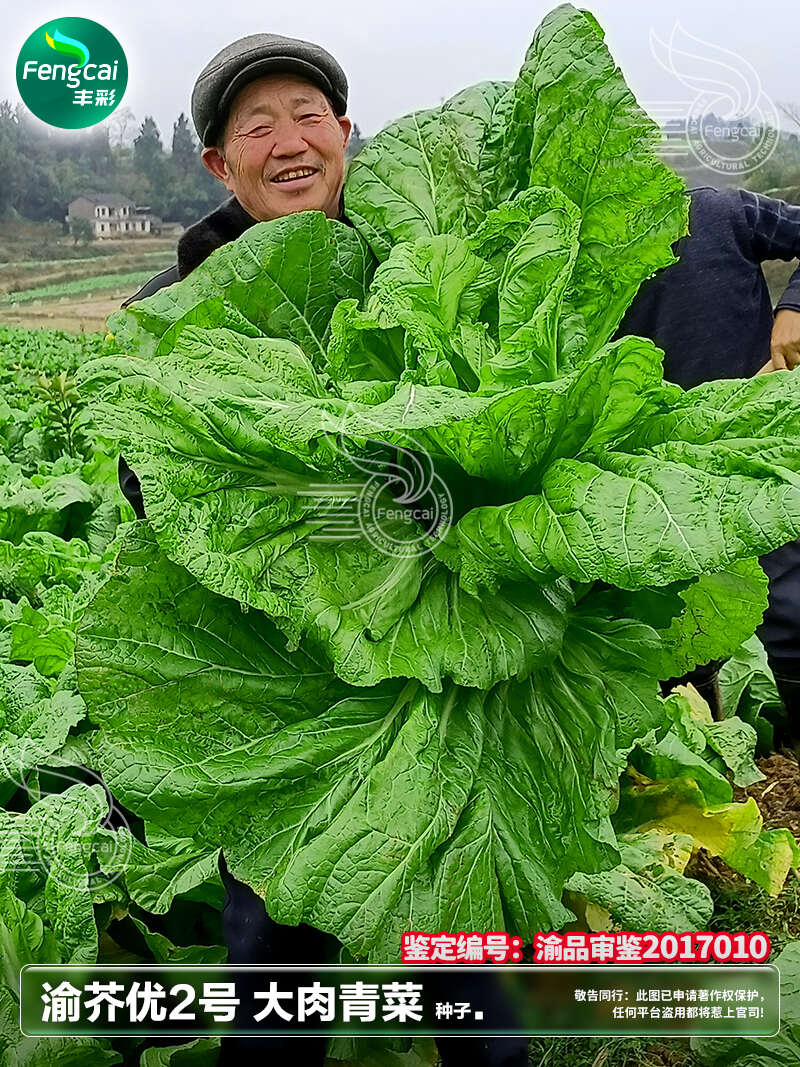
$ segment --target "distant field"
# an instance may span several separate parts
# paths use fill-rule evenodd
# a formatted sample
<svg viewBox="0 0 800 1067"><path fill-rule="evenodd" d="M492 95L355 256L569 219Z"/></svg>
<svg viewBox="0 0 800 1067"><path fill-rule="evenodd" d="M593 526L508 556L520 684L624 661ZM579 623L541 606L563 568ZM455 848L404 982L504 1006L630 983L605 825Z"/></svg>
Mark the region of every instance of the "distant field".
<svg viewBox="0 0 800 1067"><path fill-rule="evenodd" d="M121 289L133 292L152 276L150 271L96 275L59 284L52 284L9 293L0 298L0 307L33 302L38 300L45 301L55 300L64 301L77 296L86 296L91 297L100 292L115 292Z"/></svg>
<svg viewBox="0 0 800 1067"><path fill-rule="evenodd" d="M131 254L139 258L146 258L163 256L161 249L150 250L137 253L131 249L110 248L103 254L76 255L72 257L56 261L52 259L37 259L18 261L12 260L0 261L0 272L7 270L22 270L36 268L70 267L74 264L93 263L102 263L107 262L109 256L119 256L123 253Z"/></svg>
<svg viewBox="0 0 800 1067"><path fill-rule="evenodd" d="M58 301L29 304L13 305L6 307L0 306L0 325L23 327L27 329L37 329L41 328L62 330L74 334L105 332L107 317L119 308L122 301L130 292L119 294L103 294L98 296L77 298L61 305Z"/></svg>
<svg viewBox="0 0 800 1067"><path fill-rule="evenodd" d="M77 333L104 330L107 317L148 279L175 261L175 238L145 237L102 243L96 242L81 250L64 247L59 251L74 254L52 258L32 258L30 242L20 244L26 258L0 260L0 325L55 328ZM6 240L2 248L8 256L9 244Z"/></svg>

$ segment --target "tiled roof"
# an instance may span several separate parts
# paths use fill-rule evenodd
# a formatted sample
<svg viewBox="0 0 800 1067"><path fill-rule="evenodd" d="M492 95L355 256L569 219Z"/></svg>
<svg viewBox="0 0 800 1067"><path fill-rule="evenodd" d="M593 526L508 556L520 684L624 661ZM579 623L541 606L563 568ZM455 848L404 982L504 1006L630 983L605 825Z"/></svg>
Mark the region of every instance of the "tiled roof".
<svg viewBox="0 0 800 1067"><path fill-rule="evenodd" d="M91 193L86 193L74 199L85 199L95 204L104 205L111 207L129 206L134 206L134 201L127 197L114 193L99 194Z"/></svg>

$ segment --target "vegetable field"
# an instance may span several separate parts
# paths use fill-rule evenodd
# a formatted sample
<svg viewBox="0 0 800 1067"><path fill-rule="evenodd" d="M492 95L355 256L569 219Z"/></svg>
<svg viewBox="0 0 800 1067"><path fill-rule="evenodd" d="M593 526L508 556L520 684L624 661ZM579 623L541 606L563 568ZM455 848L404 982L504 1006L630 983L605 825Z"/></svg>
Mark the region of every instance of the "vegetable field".
<svg viewBox="0 0 800 1067"><path fill-rule="evenodd" d="M175 255L174 241L158 237L113 241L99 255L96 249L74 249L71 243L59 243L52 259L25 259L23 251L18 258L0 262L0 325L67 330L74 333L103 332L106 318L147 279L174 261ZM13 246L13 237L3 235L6 229L14 230L13 226L0 224L0 244L4 243L8 253ZM70 252L83 253L66 258L58 258Z"/></svg>
<svg viewBox="0 0 800 1067"><path fill-rule="evenodd" d="M105 274L57 284L52 286L45 286L29 289L23 289L7 294L3 299L3 303L14 305L20 303L28 303L35 300L45 300L52 297L69 297L107 290L115 290L122 287L134 292L153 275L149 272L132 272L123 274Z"/></svg>
<svg viewBox="0 0 800 1067"><path fill-rule="evenodd" d="M766 580L756 557L800 533L800 376L785 374L711 383L688 392L662 381L662 353L646 339L613 335L641 282L674 259L671 246L687 229L686 189L655 153L656 128L638 107L591 16L564 4L541 23L516 82L483 83L386 128L351 165L345 193L349 225L307 212L254 226L175 285L110 317L106 336L0 330L0 789L3 801L0 865L0 1066L214 1064L216 1040L150 1049L135 1040L19 1039L16 977L22 962L221 962L219 851L280 923L308 922L337 936L342 960L396 961L404 930L505 930L525 940L576 921L592 929L697 931L713 926L716 901L698 857L774 901L796 880L800 849L788 825L767 824L753 791L779 709L755 631L766 603ZM777 1039L696 1041L684 1063L788 1063L800 1055L797 940L791 927L781 939L785 1028ZM433 1062L430 1044L330 1043L331 1060L413 1066ZM658 681L724 658L722 722L690 688L662 697ZM140 478L147 519L136 521L115 482L120 453ZM540 1062L558 1063L555 1041Z"/></svg>

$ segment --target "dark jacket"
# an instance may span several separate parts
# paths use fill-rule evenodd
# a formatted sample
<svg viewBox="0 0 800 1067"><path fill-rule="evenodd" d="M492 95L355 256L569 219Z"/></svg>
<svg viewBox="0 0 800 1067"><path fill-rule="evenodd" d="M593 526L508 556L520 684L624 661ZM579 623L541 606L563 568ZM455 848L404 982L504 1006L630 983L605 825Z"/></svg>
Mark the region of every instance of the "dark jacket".
<svg viewBox="0 0 800 1067"><path fill-rule="evenodd" d="M184 278L214 250L235 239L256 222L241 206L232 195L227 201L185 231L179 239L177 250L177 262L149 280L133 295L122 304L123 309L134 301L142 299L175 282Z"/></svg>
<svg viewBox="0 0 800 1067"><path fill-rule="evenodd" d="M768 360L774 313L761 263L773 259L790 260L800 255L800 207L746 190L702 187L691 190L690 233L672 245L680 261L663 269L644 282L622 320L615 336L630 334L651 338L665 353L665 378L688 388L708 380L753 376ZM775 308L800 309L800 268L794 274Z"/></svg>

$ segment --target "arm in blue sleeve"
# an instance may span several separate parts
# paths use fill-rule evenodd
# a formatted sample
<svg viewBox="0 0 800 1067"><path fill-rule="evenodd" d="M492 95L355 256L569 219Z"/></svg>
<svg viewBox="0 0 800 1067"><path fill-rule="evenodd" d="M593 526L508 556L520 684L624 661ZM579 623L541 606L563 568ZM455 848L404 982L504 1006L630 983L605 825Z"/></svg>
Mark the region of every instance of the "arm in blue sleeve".
<svg viewBox="0 0 800 1067"><path fill-rule="evenodd" d="M800 257L800 205L789 204L785 201L740 188L739 192L751 233L753 252L758 262L773 259L791 260ZM800 266L792 275L783 294L777 302L776 310L785 307L800 311Z"/></svg>

